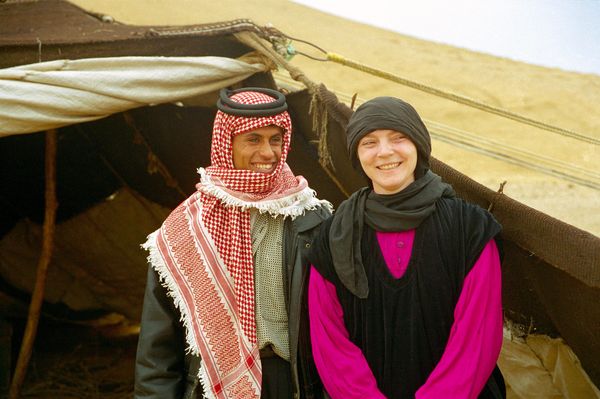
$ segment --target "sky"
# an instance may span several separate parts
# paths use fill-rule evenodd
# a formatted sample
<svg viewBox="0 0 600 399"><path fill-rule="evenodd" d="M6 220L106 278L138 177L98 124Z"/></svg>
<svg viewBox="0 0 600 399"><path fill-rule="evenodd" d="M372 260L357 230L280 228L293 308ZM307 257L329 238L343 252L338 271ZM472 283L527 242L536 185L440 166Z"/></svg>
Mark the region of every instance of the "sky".
<svg viewBox="0 0 600 399"><path fill-rule="evenodd" d="M293 0L298 3L349 19L423 39L442 43L538 65L559 68L565 70L600 75L600 0L455 0L451 1L433 0L303 0Z"/></svg>

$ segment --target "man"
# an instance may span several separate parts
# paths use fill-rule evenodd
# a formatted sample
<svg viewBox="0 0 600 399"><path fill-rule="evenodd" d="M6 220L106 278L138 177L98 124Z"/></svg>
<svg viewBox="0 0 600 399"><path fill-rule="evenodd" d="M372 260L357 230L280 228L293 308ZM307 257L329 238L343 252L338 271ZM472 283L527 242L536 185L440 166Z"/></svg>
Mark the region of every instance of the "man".
<svg viewBox="0 0 600 399"><path fill-rule="evenodd" d="M298 342L308 342L308 333L301 305L307 267L303 256L318 225L331 213L331 204L317 199L302 176L294 176L286 162L290 144L292 128L284 96L277 91L259 88L221 91L213 129L210 167L198 169L201 177L195 193L174 210L158 231L150 235L144 247L149 250L150 264L136 362L135 398L293 398L319 396L321 391L312 364L309 346Z"/></svg>

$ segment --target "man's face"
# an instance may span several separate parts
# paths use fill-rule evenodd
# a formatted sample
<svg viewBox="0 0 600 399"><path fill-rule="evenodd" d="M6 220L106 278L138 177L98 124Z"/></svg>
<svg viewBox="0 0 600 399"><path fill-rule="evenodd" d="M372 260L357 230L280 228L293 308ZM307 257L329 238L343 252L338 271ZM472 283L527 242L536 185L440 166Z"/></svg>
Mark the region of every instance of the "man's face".
<svg viewBox="0 0 600 399"><path fill-rule="evenodd" d="M283 141L283 130L277 126L265 126L254 130L239 134L233 137L232 143L233 161L235 169L243 169L265 174L272 173L276 168L281 157Z"/></svg>

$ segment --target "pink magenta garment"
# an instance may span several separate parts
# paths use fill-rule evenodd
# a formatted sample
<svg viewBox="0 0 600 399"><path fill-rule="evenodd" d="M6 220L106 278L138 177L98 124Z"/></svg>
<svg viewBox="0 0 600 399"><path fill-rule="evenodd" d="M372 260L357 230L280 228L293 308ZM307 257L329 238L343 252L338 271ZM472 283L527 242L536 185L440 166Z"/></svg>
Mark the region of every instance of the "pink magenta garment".
<svg viewBox="0 0 600 399"><path fill-rule="evenodd" d="M498 251L495 243L492 239L486 246L472 269L465 279L462 291L454 311L454 321L443 356L424 384L416 393L416 399L435 398L476 398L495 367L502 343L501 274ZM309 311L312 348L316 366L326 389L332 399L386 398L378 389L376 381L360 349L350 341L343 319L343 311L336 294L335 286L320 275L313 266L311 270L309 285ZM377 234L378 241L391 274L398 279L404 274L410 258L415 230Z"/></svg>

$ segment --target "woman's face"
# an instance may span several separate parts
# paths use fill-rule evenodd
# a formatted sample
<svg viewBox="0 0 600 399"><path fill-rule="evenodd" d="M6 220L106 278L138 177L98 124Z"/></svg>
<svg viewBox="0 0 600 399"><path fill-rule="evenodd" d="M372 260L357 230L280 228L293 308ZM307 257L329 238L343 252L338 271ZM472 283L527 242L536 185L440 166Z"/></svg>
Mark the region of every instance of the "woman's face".
<svg viewBox="0 0 600 399"><path fill-rule="evenodd" d="M417 162L417 150L415 145L407 136L400 132L387 129L381 129L369 133L358 142L357 155L364 171L372 182L374 191L378 194L393 194L401 191L414 181L414 173Z"/></svg>

